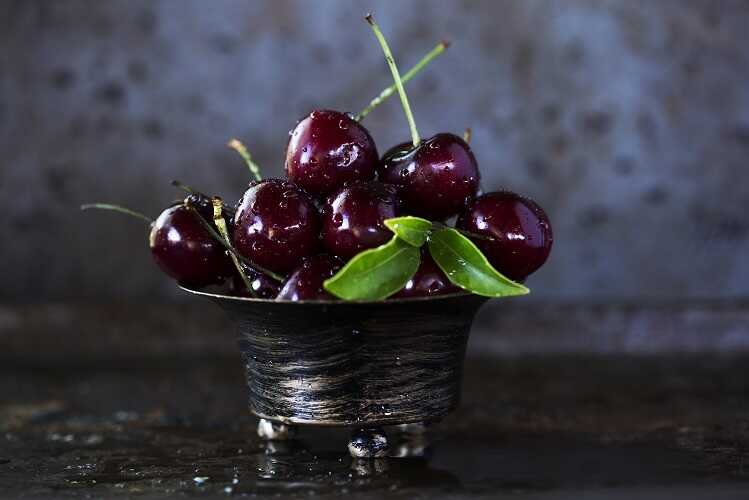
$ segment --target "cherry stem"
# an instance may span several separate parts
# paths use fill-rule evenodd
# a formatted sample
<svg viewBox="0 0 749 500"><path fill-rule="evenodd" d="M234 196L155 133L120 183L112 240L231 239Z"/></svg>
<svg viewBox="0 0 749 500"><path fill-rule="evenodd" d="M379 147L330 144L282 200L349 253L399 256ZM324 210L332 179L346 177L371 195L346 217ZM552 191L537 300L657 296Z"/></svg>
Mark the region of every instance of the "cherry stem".
<svg viewBox="0 0 749 500"><path fill-rule="evenodd" d="M238 154L242 157L256 181L261 181L262 179L261 170L258 164L253 161L251 156L248 150L240 140L233 138L227 145L231 148L238 152Z"/></svg>
<svg viewBox="0 0 749 500"><path fill-rule="evenodd" d="M188 194L198 194L198 192L189 186L177 180L173 180L169 183L173 186L183 191Z"/></svg>
<svg viewBox="0 0 749 500"><path fill-rule="evenodd" d="M93 203L89 204L84 204L80 206L81 211L82 210L94 209L115 211L126 214L133 217L141 219L145 221L150 224L154 222L151 218L147 216L142 213L132 210L122 206L112 204L100 203Z"/></svg>
<svg viewBox="0 0 749 500"><path fill-rule="evenodd" d="M410 129L412 137L412 142L414 147L418 146L421 141L413 116L403 84L395 62L387 42L371 14L369 14L364 18L370 25L376 37L382 48L387 63L391 71Z"/></svg>
<svg viewBox="0 0 749 500"><path fill-rule="evenodd" d="M463 137L463 139L466 143L470 144L470 142L472 138L472 129L469 127L467 127L464 132Z"/></svg>
<svg viewBox="0 0 749 500"><path fill-rule="evenodd" d="M238 253L231 243L225 240L201 214L196 208L188 204L186 206L190 209L210 235L221 244L233 255L238 259L249 266L265 274L271 278L279 282L285 281L285 277L260 266Z"/></svg>
<svg viewBox="0 0 749 500"><path fill-rule="evenodd" d="M221 198L217 197L213 197L212 199L214 223L226 243L229 244L230 240L226 222L223 216L223 202ZM234 253L230 252L229 254L241 278L250 294L254 297L257 297L247 276L242 266L237 257Z"/></svg>
<svg viewBox="0 0 749 500"><path fill-rule="evenodd" d="M441 41L428 53L402 76L403 85L409 81L436 57L444 52L449 47L450 41ZM355 121L360 121L378 106L394 94L397 90L396 84L394 84L382 90L378 96L371 100L369 104L359 113L355 117Z"/></svg>

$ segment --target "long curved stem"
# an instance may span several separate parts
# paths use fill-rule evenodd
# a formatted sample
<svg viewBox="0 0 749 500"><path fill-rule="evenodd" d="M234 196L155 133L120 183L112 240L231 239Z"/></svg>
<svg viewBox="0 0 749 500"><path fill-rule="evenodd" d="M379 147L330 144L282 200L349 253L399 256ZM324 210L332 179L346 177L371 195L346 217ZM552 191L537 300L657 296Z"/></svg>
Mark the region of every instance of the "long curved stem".
<svg viewBox="0 0 749 500"><path fill-rule="evenodd" d="M441 41L428 53L402 76L402 83L404 84L408 82L428 64L435 58L444 52L449 47L450 41ZM360 112L355 116L355 120L360 121L379 105L393 95L397 90L397 86L395 83L381 91L379 95L370 101L370 103Z"/></svg>
<svg viewBox="0 0 749 500"><path fill-rule="evenodd" d="M231 148L238 152L245 162L256 181L261 181L262 179L261 170L258 164L253 161L251 156L248 150L240 140L233 138L227 145Z"/></svg>
<svg viewBox="0 0 749 500"><path fill-rule="evenodd" d="M421 141L405 91L398 69L386 40L371 14L368 14L365 18L370 25L376 37L382 48L385 58L390 69L408 122L412 138L412 142L415 147L419 145Z"/></svg>
<svg viewBox="0 0 749 500"><path fill-rule="evenodd" d="M84 204L80 206L81 210L95 209L116 211L122 213L129 215L133 217L141 219L145 221L149 224L151 224L155 221L142 213L132 210L122 206L118 205L103 203L92 203L90 204Z"/></svg>

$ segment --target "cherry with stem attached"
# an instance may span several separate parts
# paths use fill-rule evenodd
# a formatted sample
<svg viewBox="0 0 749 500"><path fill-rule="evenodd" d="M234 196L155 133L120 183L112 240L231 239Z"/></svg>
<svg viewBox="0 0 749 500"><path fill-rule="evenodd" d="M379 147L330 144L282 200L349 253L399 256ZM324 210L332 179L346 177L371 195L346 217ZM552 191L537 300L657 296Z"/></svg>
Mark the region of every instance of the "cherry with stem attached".
<svg viewBox="0 0 749 500"><path fill-rule="evenodd" d="M156 263L163 271L181 284L194 287L200 287L213 284L220 284L231 275L231 264L222 247L213 237L196 219L189 206L181 202L164 210L155 221L141 213L121 206L101 203L91 204L80 206L84 210L92 208L117 211L140 219L147 222L150 226L149 245L152 257Z"/></svg>
<svg viewBox="0 0 749 500"><path fill-rule="evenodd" d="M335 192L348 182L373 180L379 163L379 156L375 142L370 132L358 121L393 93L392 87L386 89L365 108L356 118L349 114L331 110L316 109L300 120L290 133L286 149L284 166L288 179L296 184L310 194L320 199ZM411 78L435 57L444 51L447 44L443 42L434 49L414 67L409 76Z"/></svg>
<svg viewBox="0 0 749 500"><path fill-rule="evenodd" d="M478 191L480 179L477 162L466 141L454 134L440 133L424 141L420 138L401 78L389 47L382 33L372 17L369 14L366 18L381 46L396 85L411 134L411 144L404 143L392 148L384 155L378 168L378 176L381 181L400 186L400 193L408 212L433 220L442 220L457 214Z"/></svg>

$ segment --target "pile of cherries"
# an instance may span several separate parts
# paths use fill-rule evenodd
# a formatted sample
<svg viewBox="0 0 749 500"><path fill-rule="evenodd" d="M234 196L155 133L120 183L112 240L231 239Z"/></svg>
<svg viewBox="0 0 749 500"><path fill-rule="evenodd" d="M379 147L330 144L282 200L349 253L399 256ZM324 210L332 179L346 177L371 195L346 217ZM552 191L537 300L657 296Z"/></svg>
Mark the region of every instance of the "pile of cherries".
<svg viewBox="0 0 749 500"><path fill-rule="evenodd" d="M180 204L166 209L152 226L150 246L154 259L164 271L185 286L196 287L220 284L231 278L233 294L285 300L333 300L322 284L358 252L387 243L393 235L383 223L386 219L409 214L441 222L458 214L457 228L478 236L474 241L497 270L513 280L522 281L544 263L552 246L552 231L545 213L535 202L510 192L494 192L477 196L481 174L469 145L459 136L442 132L414 147L409 142L391 148L380 158L370 132L347 113L317 109L300 121L290 134L285 161L286 179L268 179L252 183L233 210L225 210L233 248L251 264L242 264L253 287L249 291L239 276L223 244L210 234L204 223L213 221L211 201L203 195L190 195ZM418 272L395 297L430 296L458 291L425 251Z"/></svg>
<svg viewBox="0 0 749 500"><path fill-rule="evenodd" d="M285 179L254 180L234 207L222 207L230 242L221 239L214 221L212 199L196 192L163 211L152 225L149 242L153 258L163 271L183 285L196 288L226 284L233 295L284 300L335 300L323 287L323 282L334 275L347 261L362 251L387 243L394 235L383 223L386 219L409 214L444 223L455 220L455 227L470 237L498 271L514 281L523 281L546 261L552 245L552 231L546 214L535 202L508 191L479 194L480 174L472 149L464 139L451 133L439 133L426 140L398 144L380 156L374 140L366 128L350 114L328 110L314 110L291 130L285 153ZM430 296L460 291L440 269L426 251L417 272L395 298ZM245 273L247 280L239 276L238 267Z"/></svg>

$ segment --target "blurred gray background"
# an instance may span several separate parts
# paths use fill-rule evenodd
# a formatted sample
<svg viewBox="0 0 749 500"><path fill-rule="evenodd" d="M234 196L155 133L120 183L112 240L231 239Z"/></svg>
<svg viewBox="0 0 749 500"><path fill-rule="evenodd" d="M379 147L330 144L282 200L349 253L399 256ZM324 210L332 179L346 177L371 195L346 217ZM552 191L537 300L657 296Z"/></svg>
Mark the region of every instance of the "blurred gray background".
<svg viewBox="0 0 749 500"><path fill-rule="evenodd" d="M508 188L534 197L551 215L556 243L548 264L528 281L535 300L672 300L749 297L749 1L566 0L349 2L345 1L65 1L1 0L0 5L0 194L5 212L0 230L0 301L177 299L182 296L149 260L146 227L119 214L78 212L78 204L97 200L118 203L155 215L177 194L168 182L175 178L232 201L240 196L250 178L241 161L224 144L235 135L247 144L268 175L279 175L288 129L314 107L358 111L391 80L379 47L362 17L372 10L382 27L404 71L443 37L452 40L452 48L407 87L422 135L473 128L473 148L484 175L484 190ZM381 150L408 138L408 129L397 99L392 99L365 119Z"/></svg>

